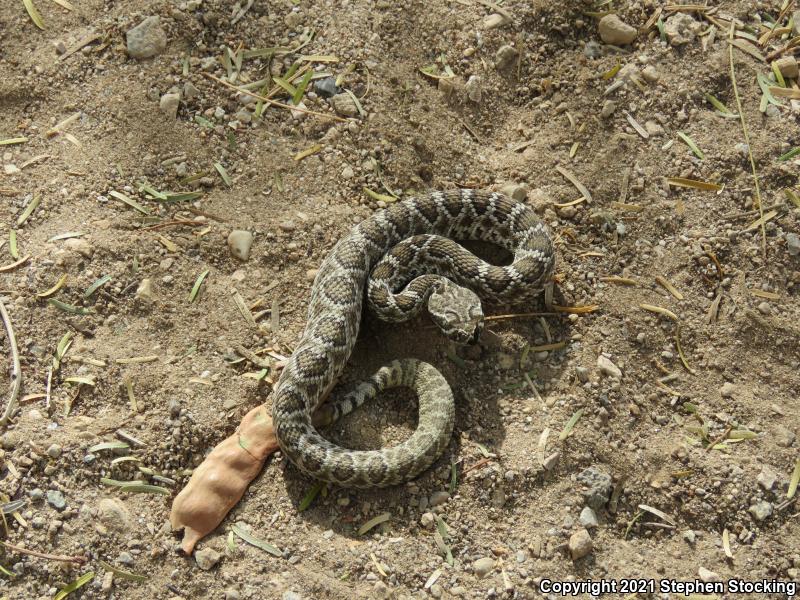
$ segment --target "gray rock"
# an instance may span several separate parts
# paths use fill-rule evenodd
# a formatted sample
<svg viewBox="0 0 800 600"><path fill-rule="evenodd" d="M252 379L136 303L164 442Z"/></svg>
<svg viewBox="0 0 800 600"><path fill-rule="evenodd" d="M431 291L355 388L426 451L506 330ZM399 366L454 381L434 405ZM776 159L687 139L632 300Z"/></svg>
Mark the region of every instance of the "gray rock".
<svg viewBox="0 0 800 600"><path fill-rule="evenodd" d="M450 494L445 491L437 491L432 493L430 497L429 504L430 507L434 507L445 503L450 498Z"/></svg>
<svg viewBox="0 0 800 600"><path fill-rule="evenodd" d="M598 526L598 522L597 517L595 512L592 508L588 507L584 507L580 514L579 518L579 522L585 529L594 528Z"/></svg>
<svg viewBox="0 0 800 600"><path fill-rule="evenodd" d="M31 498L31 501L35 502L41 500L44 496L44 491L39 488L35 488L28 493L30 498Z"/></svg>
<svg viewBox="0 0 800 600"><path fill-rule="evenodd" d="M424 528L432 530L435 526L435 517L433 513L429 512L424 512L420 519L420 523Z"/></svg>
<svg viewBox="0 0 800 600"><path fill-rule="evenodd" d="M143 59L152 57L161 53L165 50L167 43L167 36L161 25L159 16L152 16L147 18L138 25L130 30L126 33L127 51L130 56L137 59Z"/></svg>
<svg viewBox="0 0 800 600"><path fill-rule="evenodd" d="M135 295L135 298L140 301L151 302L154 300L154 295L152 283L152 279L146 278L142 280L137 288Z"/></svg>
<svg viewBox="0 0 800 600"><path fill-rule="evenodd" d="M70 238L64 242L64 248L77 253L86 258L92 258L94 251L94 249L88 241L82 238Z"/></svg>
<svg viewBox="0 0 800 600"><path fill-rule="evenodd" d="M768 466L764 465L761 470L757 478L758 483L764 490L769 491L773 489L778 479L778 475L773 469Z"/></svg>
<svg viewBox="0 0 800 600"><path fill-rule="evenodd" d="M159 103L159 107L161 111L168 119L173 120L177 119L177 113L180 103L181 98L180 93L170 92L161 96Z"/></svg>
<svg viewBox="0 0 800 600"><path fill-rule="evenodd" d="M48 490L46 493L46 499L48 504L58 511L63 511L66 507L66 500L62 492L57 490Z"/></svg>
<svg viewBox="0 0 800 600"><path fill-rule="evenodd" d="M172 399L169 403L168 407L171 418L175 419L175 418L179 417L181 410L181 405L179 401Z"/></svg>
<svg viewBox="0 0 800 600"><path fill-rule="evenodd" d="M688 530L683 533L683 539L688 543L691 545L694 545L696 541L696 535L694 531L692 530Z"/></svg>
<svg viewBox="0 0 800 600"><path fill-rule="evenodd" d="M772 310L770 304L765 301L760 303L757 307L759 311L760 312L765 315L767 315L771 314Z"/></svg>
<svg viewBox="0 0 800 600"><path fill-rule="evenodd" d="M578 379L581 383L587 383L590 379L590 372L588 368L581 366L575 367L575 372Z"/></svg>
<svg viewBox="0 0 800 600"><path fill-rule="evenodd" d="M329 98L338 94L342 91L336 84L336 77L327 77L319 80L314 83L314 90L321 98Z"/></svg>
<svg viewBox="0 0 800 600"><path fill-rule="evenodd" d="M253 115L250 111L245 108L241 108L234 114L234 118L242 123L248 124L252 121Z"/></svg>
<svg viewBox="0 0 800 600"><path fill-rule="evenodd" d="M495 68L500 71L502 71L510 67L515 63L519 53L514 47L506 44L500 47L496 53L495 58Z"/></svg>
<svg viewBox="0 0 800 600"><path fill-rule="evenodd" d="M129 552L123 551L118 555L117 560L118 563L128 566L133 566L135 562L133 556Z"/></svg>
<svg viewBox="0 0 800 600"><path fill-rule="evenodd" d="M254 237L251 232L243 230L233 230L229 235L227 239L228 246L231 253L234 257L242 261L248 260Z"/></svg>
<svg viewBox="0 0 800 600"><path fill-rule="evenodd" d="M282 600L302 600L302 597L297 593L293 591L288 590L284 592L282 596Z"/></svg>
<svg viewBox="0 0 800 600"><path fill-rule="evenodd" d="M32 526L36 529L42 529L47 525L47 521L44 517L40 516L36 516L31 520Z"/></svg>
<svg viewBox="0 0 800 600"><path fill-rule="evenodd" d="M618 46L628 45L636 39L637 34L637 30L620 19L620 17L614 14L610 14L602 17L598 25L599 33L601 38L605 43Z"/></svg>
<svg viewBox="0 0 800 600"><path fill-rule="evenodd" d="M53 459L58 459L62 453L62 449L60 445L56 444L52 444L47 448L46 452L49 457Z"/></svg>
<svg viewBox="0 0 800 600"><path fill-rule="evenodd" d="M546 457L542 463L542 466L548 471L552 471L557 465L560 458L560 454L557 450L550 455Z"/></svg>
<svg viewBox="0 0 800 600"><path fill-rule="evenodd" d="M491 572L495 565L495 561L490 557L483 557L473 562L473 570L477 577L482 578L486 576Z"/></svg>
<svg viewBox="0 0 800 600"><path fill-rule="evenodd" d="M792 446L796 439L795 433L791 430L782 426L777 426L774 431L773 436L777 445L781 447L788 448Z"/></svg>
<svg viewBox="0 0 800 600"><path fill-rule="evenodd" d="M677 46L693 42L703 25L697 21L689 14L678 12L666 20L664 24L665 34L671 45Z"/></svg>
<svg viewBox="0 0 800 600"><path fill-rule="evenodd" d="M756 521L763 521L773 514L773 505L766 501L761 501L751 506L750 506L748 510Z"/></svg>
<svg viewBox="0 0 800 600"><path fill-rule="evenodd" d="M786 238L788 253L792 256L796 256L800 255L800 236L794 233L787 233Z"/></svg>
<svg viewBox="0 0 800 600"><path fill-rule="evenodd" d="M199 89L192 83L187 81L184 85L183 90L183 96L187 101L192 100L199 97L200 93Z"/></svg>
<svg viewBox="0 0 800 600"><path fill-rule="evenodd" d="M241 597L239 592L235 589L229 588L224 591L224 600L240 600Z"/></svg>
<svg viewBox="0 0 800 600"><path fill-rule="evenodd" d="M470 101L479 104L482 98L482 79L476 75L471 75L465 85L465 90Z"/></svg>
<svg viewBox="0 0 800 600"><path fill-rule="evenodd" d="M578 560L586 556L592 552L593 548L593 543L589 532L585 529L580 529L571 536L568 543L568 547L573 561Z"/></svg>
<svg viewBox="0 0 800 600"><path fill-rule="evenodd" d="M348 117L355 117L359 115L358 108L353 99L348 93L341 93L335 95L330 98L330 101L334 111L340 115Z"/></svg>
<svg viewBox="0 0 800 600"><path fill-rule="evenodd" d="M198 566L202 569L207 571L213 568L220 560L223 556L218 552L211 548L204 548L195 552L195 559Z"/></svg>
<svg viewBox="0 0 800 600"><path fill-rule="evenodd" d="M720 387L719 391L722 397L728 397L728 398L732 397L736 394L737 390L737 386L730 382L726 382Z"/></svg>
<svg viewBox="0 0 800 600"><path fill-rule="evenodd" d="M620 379L622 376L622 371L609 359L602 354L598 356L597 363L597 367L601 374L616 379Z"/></svg>
<svg viewBox="0 0 800 600"><path fill-rule="evenodd" d="M596 466L590 466L583 471L577 476L577 480L588 488L583 494L589 507L596 511L602 510L608 501L610 497L613 487L612 479L610 475Z"/></svg>

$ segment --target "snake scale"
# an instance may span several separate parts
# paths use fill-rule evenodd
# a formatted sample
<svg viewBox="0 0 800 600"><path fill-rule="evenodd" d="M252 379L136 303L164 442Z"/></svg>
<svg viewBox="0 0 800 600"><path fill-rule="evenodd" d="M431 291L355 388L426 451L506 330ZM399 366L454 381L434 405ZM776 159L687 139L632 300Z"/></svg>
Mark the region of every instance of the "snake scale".
<svg viewBox="0 0 800 600"><path fill-rule="evenodd" d="M274 388L273 421L280 448L297 467L315 478L348 487L382 487L408 481L430 466L449 443L454 421L453 393L442 375L431 365L410 358L392 362L338 401L322 404L344 369L357 339L366 289L366 305L382 319L396 322L410 319L425 306L444 333L458 342L476 341L484 321L479 299L518 302L538 295L551 277L556 256L548 229L527 205L513 201L501 194L466 189L438 192L397 202L360 223L336 244L320 267L313 284L304 334ZM383 389L398 386L411 387L419 396L419 425L411 437L398 445L377 450L357 451L340 447L323 438L316 429L337 419ZM491 265L460 246L455 240L481 240L499 245L513 254L512 264L504 266Z"/></svg>

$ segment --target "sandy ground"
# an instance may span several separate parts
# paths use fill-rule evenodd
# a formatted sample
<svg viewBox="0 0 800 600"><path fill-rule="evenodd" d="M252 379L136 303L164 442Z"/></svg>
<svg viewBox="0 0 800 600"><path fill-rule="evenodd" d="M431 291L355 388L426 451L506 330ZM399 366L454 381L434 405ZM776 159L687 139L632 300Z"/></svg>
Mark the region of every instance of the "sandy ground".
<svg viewBox="0 0 800 600"><path fill-rule="evenodd" d="M785 155L800 145L800 102L765 88L797 89L796 74L781 87L769 63L792 54L789 9L767 37L781 9L777 2L710 2L711 11L672 12L657 2L542 2L305 0L230 4L221 0L73 1L73 11L49 0L35 0L44 29L35 26L20 0L0 0L0 142L25 138L0 146L0 292L16 336L22 376L18 407L2 433L3 540L22 550L85 559L81 565L0 549L0 599L46 599L82 576L89 581L69 598L541 598L541 581L617 580L616 598L686 598L660 592L659 581L800 580L800 511L789 485L800 454L800 351L799 158ZM303 512L299 508L315 483L276 456L219 529L201 543L199 558L181 556L167 520L172 499L210 448L232 432L246 411L269 398L275 362L288 355L302 331L313 272L342 233L396 196L459 186L508 190L532 205L558 236L557 304L596 307L588 313L493 319L478 347L452 348L423 318L399 327L367 319L344 383L352 382L393 357L416 356L436 363L454 387L458 409L454 441L433 468L407 486L375 492L324 488ZM396 393L336 424L330 437L359 449L398 441L414 428L414 398ZM130 57L125 34L149 16L160 16L154 51L151 58ZM733 59L749 141L746 145L731 82L728 34L731 21L738 23ZM267 105L223 85L221 80L288 104L296 94L310 114ZM233 258L226 241L232 229L255 235L247 261ZM12 386L10 340L3 335L2 398ZM491 308L494 315L548 310L537 304ZM786 598L786 594L736 594L729 588L708 598ZM244 541L233 528L276 546L278 557ZM160 489L122 490L112 482L139 481ZM257 353L271 371L242 358L237 346ZM625 24L605 22L601 40L598 20L611 9ZM704 182L710 190L678 186L670 177ZM644 584L625 593L623 578L644 578ZM358 528L382 514L386 520L362 535ZM760 188L757 196L748 151L752 151Z"/></svg>

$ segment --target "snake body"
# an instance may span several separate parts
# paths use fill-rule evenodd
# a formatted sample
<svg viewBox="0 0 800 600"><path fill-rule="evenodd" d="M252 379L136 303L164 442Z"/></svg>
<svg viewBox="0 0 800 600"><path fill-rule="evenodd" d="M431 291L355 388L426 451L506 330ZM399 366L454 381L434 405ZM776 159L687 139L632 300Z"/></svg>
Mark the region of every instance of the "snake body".
<svg viewBox="0 0 800 600"><path fill-rule="evenodd" d="M445 333L454 321L466 317L449 304L458 303L463 291L486 300L527 300L540 293L552 274L555 258L550 232L527 205L510 200L502 194L467 190L452 190L400 201L360 223L335 245L320 267L313 284L304 334L276 384L273 405L273 421L280 448L297 467L315 478L348 487L382 487L408 481L430 466L444 450L452 433L454 414L452 393L446 381L433 366L411 359L392 362L339 401L322 404L346 365L358 336L366 289L369 308L383 320L400 321L412 318L427 302L430 312ZM331 422L389 386L411 386L419 396L420 411L417 429L409 439L395 446L367 451L355 451L335 445L321 436L316 428ZM490 265L453 241L478 240L497 244L513 254L513 263L505 266ZM471 333L460 337L477 337Z"/></svg>

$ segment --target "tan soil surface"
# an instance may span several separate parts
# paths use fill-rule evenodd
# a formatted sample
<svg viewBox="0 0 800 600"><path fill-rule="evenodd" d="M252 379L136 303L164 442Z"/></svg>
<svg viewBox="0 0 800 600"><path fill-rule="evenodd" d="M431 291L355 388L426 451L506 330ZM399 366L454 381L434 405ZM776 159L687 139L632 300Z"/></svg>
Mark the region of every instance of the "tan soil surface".
<svg viewBox="0 0 800 600"><path fill-rule="evenodd" d="M87 557L82 567L2 549L0 599L45 599L87 572L95 578L69 598L538 598L540 579L800 579L800 507L786 498L800 448L800 268L797 193L798 158L777 159L800 144L800 101L778 97L762 111L758 74L777 87L768 62L789 42L788 11L771 40L757 44L779 14L779 3L732 0L711 14L661 12L669 33L679 23L689 39L666 41L647 23L661 2L505 2L317 0L230 3L222 0L73 0L71 12L49 0L35 0L45 29L35 27L21 0L0 0L0 140L22 137L28 141L0 146L0 266L13 264L11 231L21 266L0 269L0 291L15 332L23 374L19 406L3 433L0 487L6 507L6 543L43 553ZM440 367L457 394L457 430L445 454L427 473L403 487L377 491L325 490L302 513L298 507L315 483L276 455L221 526L198 546L208 571L176 551L180 540L167 523L172 499L212 446L231 434L247 410L270 399L270 385L235 349L240 345L272 364L290 353L303 329L312 273L341 234L384 204L363 191L408 195L457 186L516 190L553 226L558 250L556 304L600 307L592 313L494 320L478 346L452 349L425 318L391 327L367 318L345 384L398 356L418 356ZM331 438L358 448L379 447L400 439L414 428L414 398L397 392L334 425ZM306 67L330 74L360 102L342 96L339 122L318 78L308 85L303 104L323 117L260 104L207 76L243 85L288 73L296 88ZM707 93L737 112L730 76L727 28L734 17L743 28L733 55L766 221L762 238L754 184L740 122L713 109ZM159 15L167 46L153 58L133 59L126 51L126 32L150 15ZM640 31L632 45L609 47L598 36L598 18L609 9ZM584 527L579 518L588 501L597 510L587 557L572 559ZM248 260L234 259L225 240L237 228L255 235ZM106 484L101 479L144 481L168 493L130 493ZM279 550L278 558L230 533L236 523ZM721 192L669 186L668 176L720 184ZM286 104L290 94L271 81L252 87ZM677 323L640 305L666 308L678 316L685 367L676 344ZM539 304L491 308L491 315L548 310ZM160 192L199 191L190 200L158 199L141 186ZM110 575L101 562L149 578L141 583ZM236 306L234 289L259 321L254 328ZM589 189L591 203L562 175L560 166ZM390 518L362 536L358 527L386 512ZM419 72L430 65L456 76L441 81ZM55 371L52 360L65 333L71 342ZM171 88L182 94L176 116L168 114ZM581 416L566 440L558 436L575 413ZM3 399L12 383L9 367L0 376ZM705 158L697 158L678 132L691 138ZM48 298L39 297L64 276L67 281ZM128 448L93 448L103 442L127 442ZM274 47L278 52L251 57L246 51ZM47 131L72 115L78 116L51 136ZM110 192L138 202L145 216ZM111 277L90 295L86 289L103 276ZM19 219L34 200L40 203L22 224ZM681 300L655 281L671 281ZM8 338L3 334L4 359L11 365ZM192 301L189 292L208 273Z"/></svg>

